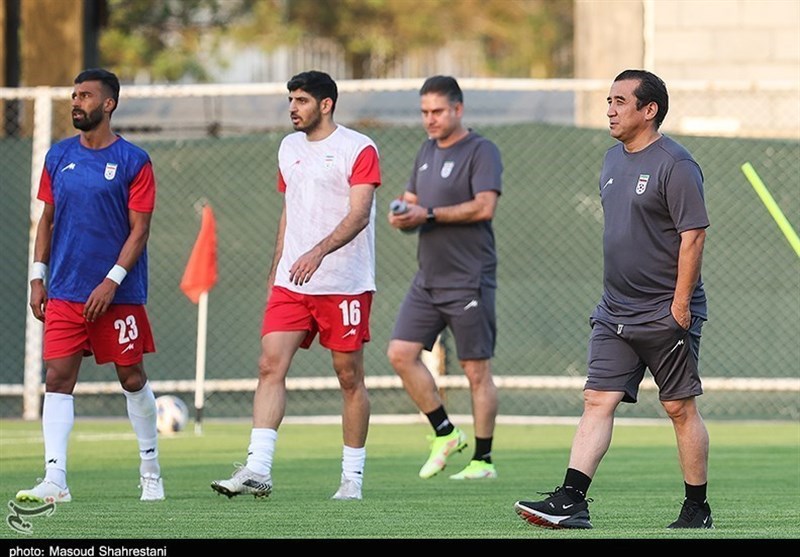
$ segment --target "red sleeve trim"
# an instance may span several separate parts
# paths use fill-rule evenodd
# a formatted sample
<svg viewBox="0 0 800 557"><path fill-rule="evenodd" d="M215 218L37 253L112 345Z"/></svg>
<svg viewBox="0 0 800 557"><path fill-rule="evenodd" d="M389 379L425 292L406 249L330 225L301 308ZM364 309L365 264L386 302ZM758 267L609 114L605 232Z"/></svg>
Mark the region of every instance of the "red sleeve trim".
<svg viewBox="0 0 800 557"><path fill-rule="evenodd" d="M286 184L282 175L282 174L279 169L277 175L277 191L281 193L285 193L287 185Z"/></svg>
<svg viewBox="0 0 800 557"><path fill-rule="evenodd" d="M379 158L376 148L371 145L367 145L359 154L353 166L350 181L350 185L361 184L372 184L378 187L381 183L381 176Z"/></svg>
<svg viewBox="0 0 800 557"><path fill-rule="evenodd" d="M45 166L42 171L37 196L38 199L49 204L54 204L54 199L52 189L52 180Z"/></svg>
<svg viewBox="0 0 800 557"><path fill-rule="evenodd" d="M128 208L135 211L146 213L153 212L155 203L156 183L151 162L149 160L142 168L137 176L132 182L129 188Z"/></svg>

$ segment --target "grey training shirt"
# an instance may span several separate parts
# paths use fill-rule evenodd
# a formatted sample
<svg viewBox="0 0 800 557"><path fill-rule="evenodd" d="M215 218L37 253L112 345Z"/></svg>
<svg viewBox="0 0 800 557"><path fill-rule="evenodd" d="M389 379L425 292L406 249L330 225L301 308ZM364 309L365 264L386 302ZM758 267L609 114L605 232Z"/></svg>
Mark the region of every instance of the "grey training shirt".
<svg viewBox="0 0 800 557"><path fill-rule="evenodd" d="M663 136L640 152L627 153L620 142L606 152L599 185L604 215L604 290L602 298L591 317L615 323L643 323L659 319L669 314L677 280L677 269L681 232L708 227L709 222L704 199L702 171L689 152L682 146L667 136ZM706 298L701 278L691 298L690 310L693 316L707 318Z"/></svg>
<svg viewBox="0 0 800 557"><path fill-rule="evenodd" d="M466 137L448 148L439 148L435 140L427 140L418 151L414 168L406 189L417 196L419 205L427 207L449 206L472 200L481 190L502 192L501 178L503 167L499 150L493 142L471 131ZM491 220L466 224L427 224L422 226L419 233L418 254L419 270L414 281L426 288L477 288L481 286L496 287L496 272L497 260L494 235Z"/></svg>

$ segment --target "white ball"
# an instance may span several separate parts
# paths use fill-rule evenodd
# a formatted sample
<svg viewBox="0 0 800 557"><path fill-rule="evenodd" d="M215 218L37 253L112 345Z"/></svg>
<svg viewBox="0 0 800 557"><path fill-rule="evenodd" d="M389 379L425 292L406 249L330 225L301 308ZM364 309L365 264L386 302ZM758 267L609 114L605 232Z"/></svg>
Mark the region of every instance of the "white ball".
<svg viewBox="0 0 800 557"><path fill-rule="evenodd" d="M167 435L182 431L186 427L189 417L188 407L183 400L175 396L169 395L160 396L156 399L157 415L157 428L159 433Z"/></svg>

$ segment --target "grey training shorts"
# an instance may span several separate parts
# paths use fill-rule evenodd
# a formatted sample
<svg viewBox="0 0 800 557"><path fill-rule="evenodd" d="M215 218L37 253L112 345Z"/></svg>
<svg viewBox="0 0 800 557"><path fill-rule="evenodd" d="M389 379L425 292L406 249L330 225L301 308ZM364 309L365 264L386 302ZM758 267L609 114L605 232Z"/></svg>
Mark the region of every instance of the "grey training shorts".
<svg viewBox="0 0 800 557"><path fill-rule="evenodd" d="M476 289L425 289L413 282L401 304L391 338L394 339L421 343L428 350L432 349L437 337L447 326L451 329L455 342L458 360L480 360L493 358L496 342L495 288L483 287Z"/></svg>
<svg viewBox="0 0 800 557"><path fill-rule="evenodd" d="M684 330L670 314L656 321L639 324L619 324L590 319L592 328L588 351L588 373L584 389L624 392L623 402L636 403L639 386L644 377L645 367L650 370L658 387L660 401L679 400L703 394L698 367L701 330L705 320L693 316L689 330Z"/></svg>

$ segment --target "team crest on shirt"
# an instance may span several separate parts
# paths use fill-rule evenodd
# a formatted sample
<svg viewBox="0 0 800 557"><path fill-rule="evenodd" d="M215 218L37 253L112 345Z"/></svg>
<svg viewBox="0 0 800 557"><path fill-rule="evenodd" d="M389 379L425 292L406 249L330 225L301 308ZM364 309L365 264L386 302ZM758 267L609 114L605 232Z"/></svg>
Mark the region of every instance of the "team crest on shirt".
<svg viewBox="0 0 800 557"><path fill-rule="evenodd" d="M326 154L324 158L324 164L325 168L332 168L334 163L334 156L331 154Z"/></svg>
<svg viewBox="0 0 800 557"><path fill-rule="evenodd" d="M442 166L440 174L442 178L448 178L451 174L454 167L454 162L452 161L446 161Z"/></svg>
<svg viewBox="0 0 800 557"><path fill-rule="evenodd" d="M111 163L107 163L105 169L104 176L106 180L113 180L116 174L117 168L118 168L118 164Z"/></svg>
<svg viewBox="0 0 800 557"><path fill-rule="evenodd" d="M635 191L637 195L641 195L645 192L650 176L649 174L640 174L636 187Z"/></svg>

